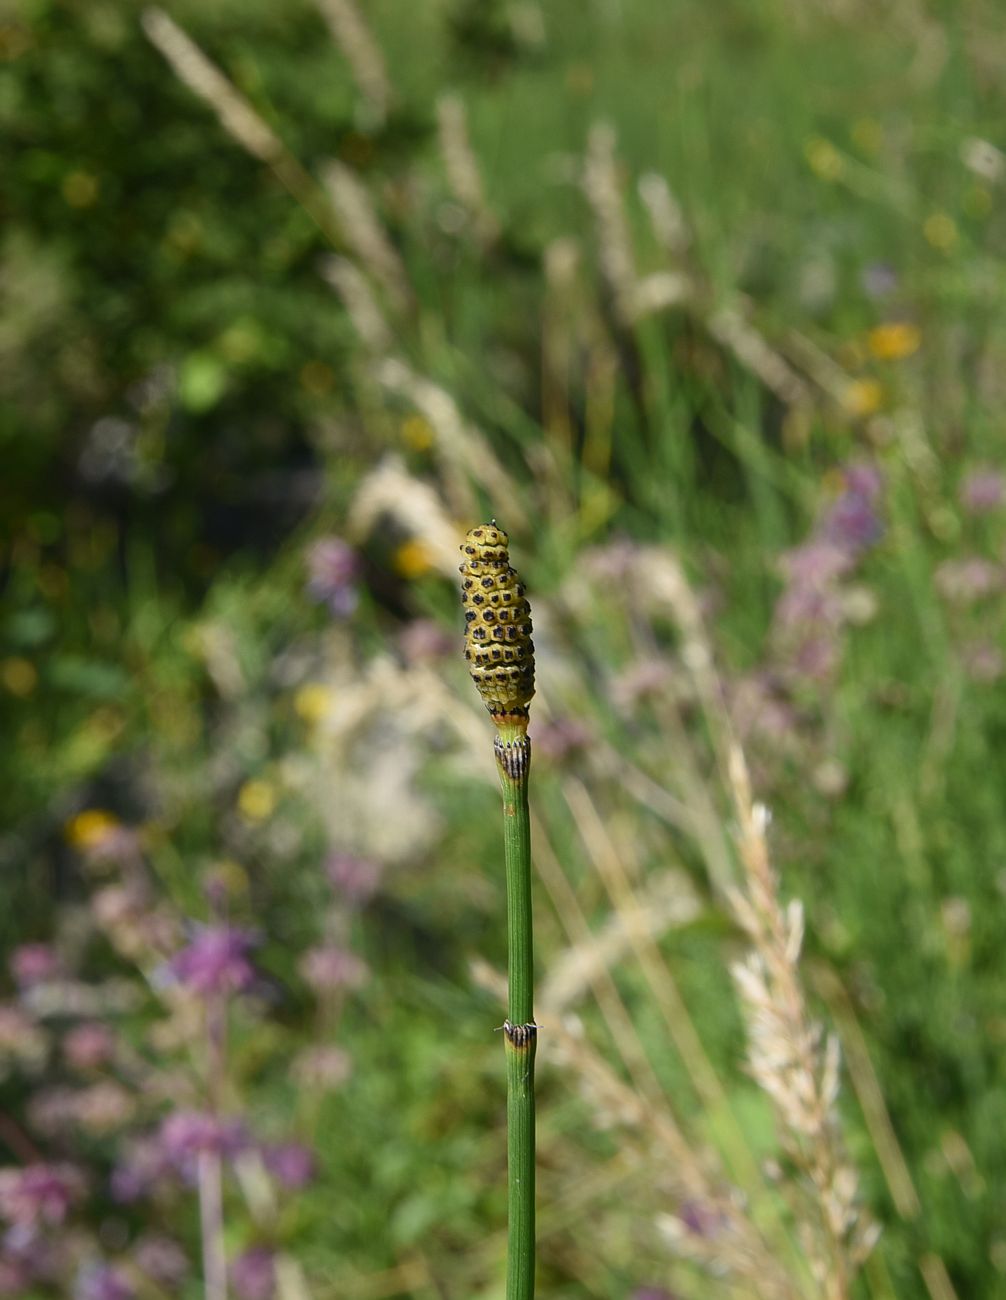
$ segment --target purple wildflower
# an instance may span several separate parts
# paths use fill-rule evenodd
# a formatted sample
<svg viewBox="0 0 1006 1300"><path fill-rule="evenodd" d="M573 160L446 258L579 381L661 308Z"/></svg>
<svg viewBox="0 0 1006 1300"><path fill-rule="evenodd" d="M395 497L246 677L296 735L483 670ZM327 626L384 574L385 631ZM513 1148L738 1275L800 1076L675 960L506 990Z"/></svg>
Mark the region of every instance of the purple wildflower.
<svg viewBox="0 0 1006 1300"><path fill-rule="evenodd" d="M102 1080L89 1087L78 1089L58 1086L38 1091L29 1100L27 1110L30 1123L38 1132L51 1136L80 1127L94 1134L107 1134L121 1127L131 1119L136 1109L135 1096L116 1081Z"/></svg>
<svg viewBox="0 0 1006 1300"><path fill-rule="evenodd" d="M115 1037L108 1025L98 1022L86 1022L75 1026L66 1033L62 1045L64 1057L71 1068L84 1072L92 1071L107 1063L113 1056L115 1049Z"/></svg>
<svg viewBox="0 0 1006 1300"><path fill-rule="evenodd" d="M84 854L93 863L104 866L120 866L135 862L139 859L141 846L140 836L136 829L112 823L83 847Z"/></svg>
<svg viewBox="0 0 1006 1300"><path fill-rule="evenodd" d="M889 297L898 287L898 277L892 266L884 262L875 262L869 264L862 270L861 283L865 293L872 299L881 299Z"/></svg>
<svg viewBox="0 0 1006 1300"><path fill-rule="evenodd" d="M934 576L935 587L942 598L951 603L963 606L969 605L1002 591L1004 583L1004 573L1000 566L980 556L973 556L955 560L948 560L939 565Z"/></svg>
<svg viewBox="0 0 1006 1300"><path fill-rule="evenodd" d="M786 587L779 596L775 611L776 624L783 630L795 629L821 631L835 630L842 623L842 602L837 587L824 584L798 582Z"/></svg>
<svg viewBox="0 0 1006 1300"><path fill-rule="evenodd" d="M792 667L799 676L811 682L824 683L833 677L838 668L840 660L840 646L837 637L825 635L807 637L798 644L792 657Z"/></svg>
<svg viewBox="0 0 1006 1300"><path fill-rule="evenodd" d="M23 1297L31 1284L31 1269L19 1259L5 1255L0 1255L0 1296Z"/></svg>
<svg viewBox="0 0 1006 1300"><path fill-rule="evenodd" d="M111 1080L104 1080L80 1091L77 1095L74 1107L76 1119L84 1130L96 1134L108 1134L124 1126L134 1116L137 1105L135 1095L118 1083Z"/></svg>
<svg viewBox="0 0 1006 1300"><path fill-rule="evenodd" d="M407 624L399 635L399 645L405 661L411 665L442 658L453 651L455 644L455 638L449 635L441 625L432 619L414 619Z"/></svg>
<svg viewBox="0 0 1006 1300"><path fill-rule="evenodd" d="M170 1290L178 1286L190 1272L189 1260L181 1246L170 1237L158 1235L149 1235L139 1238L133 1250L133 1260L140 1271L160 1286Z"/></svg>
<svg viewBox="0 0 1006 1300"><path fill-rule="evenodd" d="M716 1208L697 1201L685 1201L680 1208L678 1216L685 1228L693 1235L705 1238L714 1235L724 1227L722 1213Z"/></svg>
<svg viewBox="0 0 1006 1300"><path fill-rule="evenodd" d="M1002 651L990 641L978 641L963 647L963 661L966 673L971 680L980 684L990 684L999 680L1003 675L1006 664Z"/></svg>
<svg viewBox="0 0 1006 1300"><path fill-rule="evenodd" d="M171 975L191 991L205 997L242 991L252 983L256 973L248 955L257 940L251 932L222 924L199 927L191 942L170 960L167 968Z"/></svg>
<svg viewBox="0 0 1006 1300"><path fill-rule="evenodd" d="M543 724L537 724L533 730L532 739L536 752L544 758L553 762L561 762L571 754L583 749L593 737L589 726L574 718L563 717L551 720Z"/></svg>
<svg viewBox="0 0 1006 1300"><path fill-rule="evenodd" d="M67 1259L66 1241L54 1235L49 1225L16 1224L6 1229L0 1245L0 1258L11 1267L13 1275L22 1277L25 1291L31 1283L39 1284L54 1283L66 1267ZM10 1293L4 1291L4 1286L0 1282L0 1295ZM18 1290L13 1293L21 1296L24 1291Z"/></svg>
<svg viewBox="0 0 1006 1300"><path fill-rule="evenodd" d="M0 1244L0 1296L22 1297L32 1291L33 1286L55 1282L59 1273L65 1264L65 1253L61 1242L55 1240L50 1229L43 1233L25 1225L15 1225L6 1231Z"/></svg>
<svg viewBox="0 0 1006 1300"><path fill-rule="evenodd" d="M295 1142L288 1142L263 1148L263 1157L266 1167L281 1185L290 1190L299 1190L311 1182L315 1174L315 1159L313 1153L306 1145Z"/></svg>
<svg viewBox="0 0 1006 1300"><path fill-rule="evenodd" d="M91 899L91 907L98 925L105 929L111 929L128 922L135 922L143 913L150 901L147 891L137 884L131 883L127 885L110 885L96 892Z"/></svg>
<svg viewBox="0 0 1006 1300"><path fill-rule="evenodd" d="M11 972L17 984L23 988L53 980L61 974L62 968L59 958L51 946L43 943L28 943L14 949L9 962Z"/></svg>
<svg viewBox="0 0 1006 1300"><path fill-rule="evenodd" d="M620 672L613 680L611 686L611 696L619 707L626 710L633 708L642 700L666 694L671 685L674 674L670 663L657 657L649 657L634 662Z"/></svg>
<svg viewBox="0 0 1006 1300"><path fill-rule="evenodd" d="M332 615L338 618L348 617L356 609L359 597L356 583L360 567L358 554L347 543L336 537L327 537L319 540L310 547L306 556L308 575L306 590L311 599L327 606Z"/></svg>
<svg viewBox="0 0 1006 1300"><path fill-rule="evenodd" d="M180 1110L168 1116L161 1126L159 1139L166 1161L188 1177L193 1171L196 1157L204 1153L213 1153L223 1156L233 1156L248 1144L247 1132L240 1121L200 1111Z"/></svg>
<svg viewBox="0 0 1006 1300"><path fill-rule="evenodd" d="M240 1300L271 1300L275 1293L276 1282L275 1261L274 1253L266 1247L258 1246L246 1250L235 1258L231 1267L231 1275L235 1293Z"/></svg>
<svg viewBox="0 0 1006 1300"><path fill-rule="evenodd" d="M791 744L798 725L798 717L780 676L769 671L756 671L736 680L731 689L730 707L739 736L745 740L756 737L779 749L785 749Z"/></svg>
<svg viewBox="0 0 1006 1300"><path fill-rule="evenodd" d="M968 473L962 481L959 490L959 498L963 507L969 514L976 516L992 513L1000 508L1006 498L1006 478L998 471L989 467L984 467Z"/></svg>
<svg viewBox="0 0 1006 1300"><path fill-rule="evenodd" d="M113 1169L111 1177L111 1192L114 1199L123 1204L133 1203L146 1194L171 1171L168 1159L162 1144L157 1137L149 1135L132 1140L124 1159Z"/></svg>
<svg viewBox="0 0 1006 1300"><path fill-rule="evenodd" d="M28 1066L37 1066L44 1061L47 1051L47 1037L41 1028L23 1008L11 1003L0 1003L0 1074L6 1074L7 1058Z"/></svg>
<svg viewBox="0 0 1006 1300"><path fill-rule="evenodd" d="M112 1197L117 1203L124 1205L133 1204L146 1195L155 1180L147 1176L145 1171L134 1163L126 1162L115 1167L112 1171L110 1179L110 1189Z"/></svg>
<svg viewBox="0 0 1006 1300"><path fill-rule="evenodd" d="M883 482L877 470L868 464L854 464L845 468L842 491L826 512L808 541L784 554L780 563L786 584L776 603L774 622L789 668L796 676L823 683L833 676L840 662L842 629L851 615L843 594L842 581L853 571L864 552L880 538L883 528L877 508Z"/></svg>
<svg viewBox="0 0 1006 1300"><path fill-rule="evenodd" d="M623 584L632 577L638 565L640 549L638 544L626 538L618 538L603 546L594 548L588 551L583 558L583 566L590 576L600 583Z"/></svg>
<svg viewBox="0 0 1006 1300"><path fill-rule="evenodd" d="M846 466L844 470L845 490L858 494L870 502L875 502L879 497L883 489L883 479L879 470L874 466L865 462L856 462Z"/></svg>
<svg viewBox="0 0 1006 1300"><path fill-rule="evenodd" d="M348 1053L336 1046L321 1045L304 1049L294 1060L292 1071L294 1079L305 1088L332 1092L348 1079L352 1071L352 1061Z"/></svg>
<svg viewBox="0 0 1006 1300"><path fill-rule="evenodd" d="M147 1194L165 1178L175 1175L188 1182L194 1180L198 1158L202 1153L213 1153L226 1158L234 1157L249 1145L249 1137L243 1124L238 1120L198 1111L179 1110L167 1117L156 1134L143 1137L132 1142L126 1157L113 1171L111 1185L113 1197L121 1203L130 1203Z"/></svg>
<svg viewBox="0 0 1006 1300"><path fill-rule="evenodd" d="M0 1215L11 1224L33 1228L39 1224L58 1225L64 1221L72 1205L82 1197L84 1188L83 1176L75 1167L65 1164L50 1164L38 1163L18 1168L0 1169Z"/></svg>
<svg viewBox="0 0 1006 1300"><path fill-rule="evenodd" d="M784 653L787 673L810 682L825 683L832 677L840 662L841 646L840 601L836 592L817 592L798 589L784 592L777 603L775 617L780 650ZM815 610L820 616L819 621L815 617Z"/></svg>
<svg viewBox="0 0 1006 1300"><path fill-rule="evenodd" d="M308 950L302 957L299 968L303 978L316 992L332 991L342 988L359 988L365 981L369 972L366 964L351 951L332 945L324 945Z"/></svg>
<svg viewBox="0 0 1006 1300"><path fill-rule="evenodd" d="M172 910L163 906L154 906L148 889L136 880L126 885L110 885L96 892L91 899L92 912L99 927L106 933L117 950L129 957L148 957L151 952L165 952L179 942L177 921Z"/></svg>
<svg viewBox="0 0 1006 1300"><path fill-rule="evenodd" d="M74 1292L74 1300L133 1300L135 1292L125 1277L118 1271L106 1265L92 1265L83 1269L78 1277Z"/></svg>
<svg viewBox="0 0 1006 1300"><path fill-rule="evenodd" d="M226 906L232 891L231 872L228 864L223 864L206 872L203 882L203 893L212 910L213 915L220 915Z"/></svg>
<svg viewBox="0 0 1006 1300"><path fill-rule="evenodd" d="M783 553L778 563L788 584L801 587L820 588L845 575L851 567L850 558L842 548L829 542L812 539Z"/></svg>
<svg viewBox="0 0 1006 1300"><path fill-rule="evenodd" d="M824 538L856 557L875 543L882 535L883 527L876 508L882 485L879 473L871 466L860 464L847 467L844 474L844 489L828 511L821 525L821 532Z"/></svg>
<svg viewBox="0 0 1006 1300"><path fill-rule="evenodd" d="M340 852L330 856L326 864L326 874L334 889L348 902L354 905L364 905L373 895L377 889L382 872L380 865L371 860Z"/></svg>

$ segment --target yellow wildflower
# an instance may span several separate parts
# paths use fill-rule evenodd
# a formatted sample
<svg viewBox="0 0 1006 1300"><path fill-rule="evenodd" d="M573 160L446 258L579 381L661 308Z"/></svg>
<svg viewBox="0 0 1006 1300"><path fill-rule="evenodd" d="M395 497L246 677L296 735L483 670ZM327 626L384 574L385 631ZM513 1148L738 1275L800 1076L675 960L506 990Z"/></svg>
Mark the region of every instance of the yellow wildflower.
<svg viewBox="0 0 1006 1300"><path fill-rule="evenodd" d="M949 215L943 212L937 212L929 216L923 224L923 234L929 244L940 252L948 252L956 246L959 236L957 224Z"/></svg>
<svg viewBox="0 0 1006 1300"><path fill-rule="evenodd" d="M85 171L78 170L70 173L64 178L62 185L62 191L65 201L72 207L80 209L87 208L93 205L98 197L100 185L97 177Z"/></svg>
<svg viewBox="0 0 1006 1300"><path fill-rule="evenodd" d="M404 443L411 449L418 452L428 451L432 446L434 441L434 432L428 421L419 415L411 415L403 421L401 428L401 436Z"/></svg>
<svg viewBox="0 0 1006 1300"><path fill-rule="evenodd" d="M275 810L277 802L277 793L273 784L263 779L252 779L245 782L239 790L237 801L239 811L247 820L255 822L263 821L269 818Z"/></svg>
<svg viewBox="0 0 1006 1300"><path fill-rule="evenodd" d="M38 675L36 668L29 660L19 656L6 658L0 665L0 680L7 691L16 697L23 698L31 694L37 685Z"/></svg>
<svg viewBox="0 0 1006 1300"><path fill-rule="evenodd" d="M296 692L293 698L294 711L304 721L312 725L319 723L326 715L330 709L332 698L332 691L322 683L313 682L304 684Z"/></svg>
<svg viewBox="0 0 1006 1300"><path fill-rule="evenodd" d="M877 154L883 145L883 129L880 123L874 118L859 118L852 126L851 135L854 142L860 150L867 154Z"/></svg>
<svg viewBox="0 0 1006 1300"><path fill-rule="evenodd" d="M413 539L399 546L394 552L393 563L396 571L403 577L410 580L423 576L432 568L432 557L428 546L419 539Z"/></svg>
<svg viewBox="0 0 1006 1300"><path fill-rule="evenodd" d="M121 824L118 818L112 813L106 810L94 808L81 811L67 822L64 829L65 837L70 844L79 849L85 850L93 848L100 844L110 832L116 830Z"/></svg>
<svg viewBox="0 0 1006 1300"><path fill-rule="evenodd" d="M992 194L986 186L979 184L975 184L969 188L964 198L964 206L969 215L979 218L984 218L989 214L993 206L993 199Z"/></svg>
<svg viewBox="0 0 1006 1300"><path fill-rule="evenodd" d="M889 322L876 327L868 333L868 347L873 356L881 360L890 361L906 358L918 350L921 342L921 333L915 325L907 322Z"/></svg>
<svg viewBox="0 0 1006 1300"><path fill-rule="evenodd" d="M335 383L335 376L330 366L320 360L314 359L304 363L299 372L299 380L303 388L313 397L322 397L331 391Z"/></svg>
<svg viewBox="0 0 1006 1300"><path fill-rule="evenodd" d="M831 142L821 137L812 137L805 145L805 156L813 172L822 179L830 181L838 178L844 170L845 164L841 155Z"/></svg>
<svg viewBox="0 0 1006 1300"><path fill-rule="evenodd" d="M873 379L859 379L850 382L843 393L842 400L846 410L852 415L862 417L873 414L879 410L883 404L884 392L879 382Z"/></svg>

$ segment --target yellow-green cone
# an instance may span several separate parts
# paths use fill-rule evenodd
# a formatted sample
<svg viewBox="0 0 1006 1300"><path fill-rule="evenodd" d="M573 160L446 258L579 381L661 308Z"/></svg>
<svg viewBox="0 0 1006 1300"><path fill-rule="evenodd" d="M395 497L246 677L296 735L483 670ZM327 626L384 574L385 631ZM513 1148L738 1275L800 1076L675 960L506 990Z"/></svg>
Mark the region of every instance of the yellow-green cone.
<svg viewBox="0 0 1006 1300"><path fill-rule="evenodd" d="M509 564L508 535L493 522L470 530L462 547L464 560L460 567L466 624L465 655L473 681L493 718L527 718L529 703L534 694L534 650L530 610L523 583Z"/></svg>

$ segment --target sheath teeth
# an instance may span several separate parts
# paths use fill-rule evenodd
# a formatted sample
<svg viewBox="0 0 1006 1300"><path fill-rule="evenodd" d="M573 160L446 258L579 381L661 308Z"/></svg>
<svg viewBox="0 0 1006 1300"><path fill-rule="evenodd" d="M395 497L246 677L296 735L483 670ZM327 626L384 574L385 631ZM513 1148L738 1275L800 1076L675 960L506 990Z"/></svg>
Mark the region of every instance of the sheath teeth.
<svg viewBox="0 0 1006 1300"><path fill-rule="evenodd" d="M509 563L508 535L493 523L479 526L469 532L462 547L464 559L460 567L462 578L462 601L465 612L465 653L472 679L491 714L527 715L527 706L534 694L534 650L530 609L523 584Z"/></svg>

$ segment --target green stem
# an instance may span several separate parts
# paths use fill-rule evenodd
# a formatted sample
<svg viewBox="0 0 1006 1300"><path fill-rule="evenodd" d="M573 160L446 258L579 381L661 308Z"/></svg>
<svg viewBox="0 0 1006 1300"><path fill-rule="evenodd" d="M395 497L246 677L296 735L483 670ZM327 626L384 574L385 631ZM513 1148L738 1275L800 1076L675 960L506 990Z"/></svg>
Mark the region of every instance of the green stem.
<svg viewBox="0 0 1006 1300"><path fill-rule="evenodd" d="M508 1236L506 1300L533 1300L535 1277L535 1159L534 1072L537 1033L533 1013L533 955L528 777L530 764L530 745L523 725L500 725L495 749L503 796L508 942L508 1013L504 1031L507 1072Z"/></svg>

